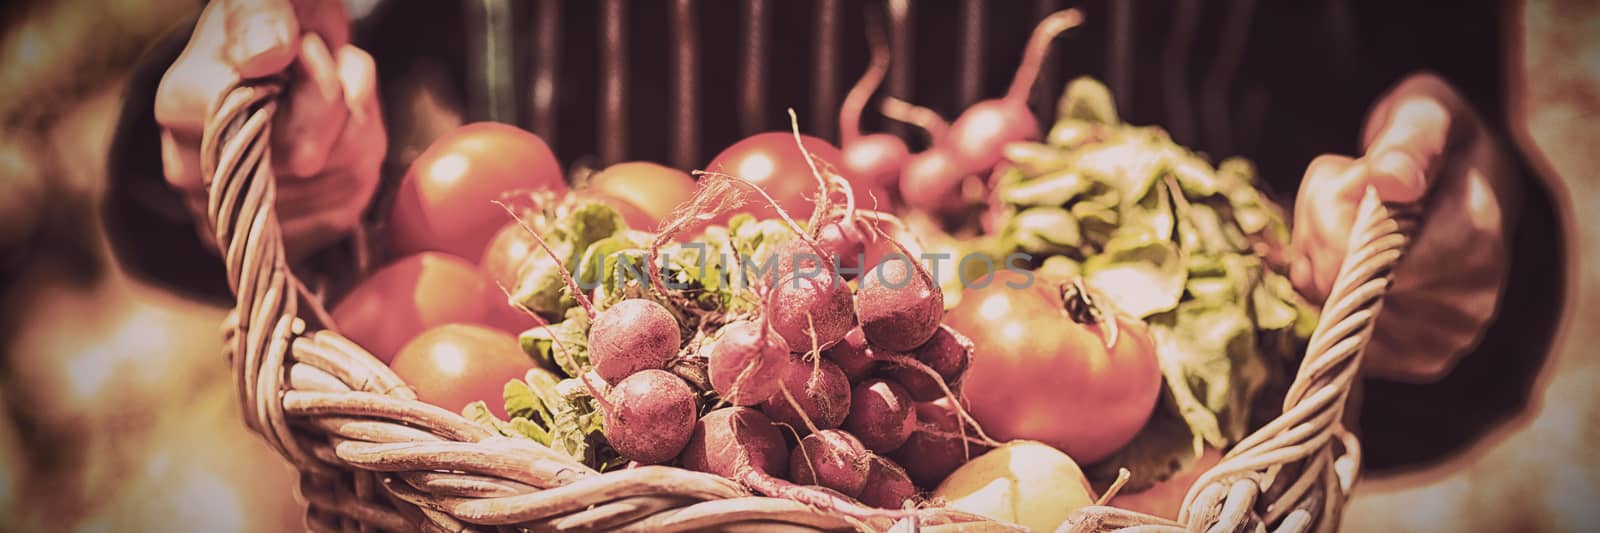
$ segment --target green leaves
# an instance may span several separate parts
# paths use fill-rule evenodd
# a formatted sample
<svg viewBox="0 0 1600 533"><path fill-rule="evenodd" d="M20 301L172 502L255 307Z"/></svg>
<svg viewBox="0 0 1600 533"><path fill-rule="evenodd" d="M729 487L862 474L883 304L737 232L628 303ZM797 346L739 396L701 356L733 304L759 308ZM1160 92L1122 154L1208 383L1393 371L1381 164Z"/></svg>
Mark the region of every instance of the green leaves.
<svg viewBox="0 0 1600 533"><path fill-rule="evenodd" d="M532 370L521 380L508 381L504 389L505 409L510 419L502 420L495 416L481 400L463 408L462 417L492 429L504 436L529 439L590 465L604 465L615 461L617 455L605 445L603 434L603 415L596 401L578 381L573 379L561 380L551 372L537 368Z"/></svg>
<svg viewBox="0 0 1600 533"><path fill-rule="evenodd" d="M1151 330L1156 342L1162 371L1180 413L1195 433L1213 446L1221 448L1241 438L1247 429L1248 407L1256 392L1267 380L1266 369L1255 346L1255 329L1242 307L1195 301L1183 303L1174 311L1150 318Z"/></svg>
<svg viewBox="0 0 1600 533"><path fill-rule="evenodd" d="M1024 210L1011 219L1010 225L1007 230L1022 251L1032 254L1045 255L1075 249L1082 241L1082 236L1076 219L1067 210L1056 207L1036 207Z"/></svg>
<svg viewBox="0 0 1600 533"><path fill-rule="evenodd" d="M1109 297L1118 309L1139 318L1176 308L1184 290L1187 273L1174 244L1148 231L1126 231L1114 236L1101 254L1088 258L1083 265L1084 276L1089 285Z"/></svg>
<svg viewBox="0 0 1600 533"><path fill-rule="evenodd" d="M1115 104L1108 88L1097 80L1089 77L1080 77L1070 81L1057 103L1057 122L1079 121L1097 124L1113 125L1120 122Z"/></svg>
<svg viewBox="0 0 1600 533"><path fill-rule="evenodd" d="M565 269L581 282L587 270L579 267L589 247L596 242L627 231L627 227L621 215L614 209L599 201L574 201L570 196L566 201L552 209L540 213L537 219L528 221L530 226L542 232L540 236L560 261L553 259L543 250L534 250L523 270L521 279L513 291L513 298L525 307L547 317L558 316L576 303L564 280L561 270ZM591 273L587 278L592 281L596 277Z"/></svg>
<svg viewBox="0 0 1600 533"><path fill-rule="evenodd" d="M577 376L587 369L589 363L587 351L587 337L590 319L582 308L573 308L568 310L565 320L545 326L532 328L524 332L519 339L524 351L549 366L554 366L569 376Z"/></svg>
<svg viewBox="0 0 1600 533"><path fill-rule="evenodd" d="M1293 365L1316 322L1317 310L1298 296L1276 262L1290 235L1284 211L1258 189L1254 166L1236 157L1213 167L1208 158L1174 143L1163 129L1122 124L1106 87L1089 78L1073 80L1058 102L1057 121L1045 143L1013 144L1006 152L1012 167L997 180L993 255L1027 252L1043 277L1065 281L1079 275L1121 311L1146 320L1156 341L1167 388L1159 410L1136 440L1106 464L1112 477L1118 465L1134 469L1134 488L1178 470L1198 455L1197 439L1221 449L1248 432L1251 406L1264 385Z"/></svg>

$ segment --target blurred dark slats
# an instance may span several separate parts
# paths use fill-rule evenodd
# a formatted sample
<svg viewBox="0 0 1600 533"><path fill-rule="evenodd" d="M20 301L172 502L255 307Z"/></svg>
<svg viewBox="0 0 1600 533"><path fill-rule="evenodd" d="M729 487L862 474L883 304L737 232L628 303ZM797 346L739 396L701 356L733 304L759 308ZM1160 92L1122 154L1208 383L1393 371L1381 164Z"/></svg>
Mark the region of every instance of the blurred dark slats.
<svg viewBox="0 0 1600 533"><path fill-rule="evenodd" d="M672 93L673 119L672 162L677 168L688 169L699 164L699 144L700 128L699 105L699 67L698 40L693 0L674 0L672 13L673 29L671 36L674 42Z"/></svg>
<svg viewBox="0 0 1600 533"><path fill-rule="evenodd" d="M812 118L809 129L813 134L826 138L835 138L837 108L840 102L838 77L839 73L839 38L840 32L838 0L815 0L816 13L814 19L812 97L810 114Z"/></svg>
<svg viewBox="0 0 1600 533"><path fill-rule="evenodd" d="M626 9L624 0L603 0L600 17L602 28L600 35L603 58L602 109L602 117L599 135L601 144L600 157L604 165L623 161L627 154L628 117L625 113L628 75L627 44L623 26L626 19Z"/></svg>
<svg viewBox="0 0 1600 533"><path fill-rule="evenodd" d="M516 124L515 70L513 38L511 20L512 5L506 0L470 0L467 4L468 14L466 18L467 30L465 34L471 36L472 52L469 72L471 105L468 111L468 118Z"/></svg>
<svg viewBox="0 0 1600 533"><path fill-rule="evenodd" d="M1195 130L1192 106L1189 100L1189 88L1187 70L1189 66L1189 58L1200 17L1200 0L1179 0L1169 43L1163 55L1162 84L1164 91L1168 128L1174 140L1181 144L1192 145L1195 141Z"/></svg>
<svg viewBox="0 0 1600 533"><path fill-rule="evenodd" d="M912 92L914 70L912 66L916 59L914 47L914 29L911 23L911 0L887 0L889 17L889 34L891 54L895 59L891 61L885 93L904 100L915 101L915 96ZM909 133L909 126L891 121L887 130L904 138Z"/></svg>
<svg viewBox="0 0 1600 533"><path fill-rule="evenodd" d="M1228 100L1229 90L1238 70L1255 7L1255 0L1231 0L1222 33L1222 44L1217 50L1216 57L1201 89L1203 129L1212 148L1220 153L1235 153L1234 134L1230 119L1236 113L1231 113Z"/></svg>
<svg viewBox="0 0 1600 533"><path fill-rule="evenodd" d="M960 50L958 67L959 85L956 104L963 107L971 104L980 99L983 80L982 63L985 46L984 35L984 2L980 0L962 0L960 16Z"/></svg>
<svg viewBox="0 0 1600 533"><path fill-rule="evenodd" d="M765 122L768 59L770 55L768 51L768 0L745 0L745 10L741 13L744 45L740 70L741 90L739 97L740 125L745 136L761 131Z"/></svg>
<svg viewBox="0 0 1600 533"><path fill-rule="evenodd" d="M1107 76L1106 82L1111 90L1121 112L1128 113L1132 100L1132 87L1134 70L1131 57L1134 39L1133 23L1136 11L1136 0L1111 1L1110 26L1110 42L1108 43Z"/></svg>
<svg viewBox="0 0 1600 533"><path fill-rule="evenodd" d="M533 111L532 127L534 132L553 145L557 138L557 122L554 110L554 104L557 98L557 76L561 54L560 35L561 0L539 0L535 21L536 37L534 71L531 96Z"/></svg>

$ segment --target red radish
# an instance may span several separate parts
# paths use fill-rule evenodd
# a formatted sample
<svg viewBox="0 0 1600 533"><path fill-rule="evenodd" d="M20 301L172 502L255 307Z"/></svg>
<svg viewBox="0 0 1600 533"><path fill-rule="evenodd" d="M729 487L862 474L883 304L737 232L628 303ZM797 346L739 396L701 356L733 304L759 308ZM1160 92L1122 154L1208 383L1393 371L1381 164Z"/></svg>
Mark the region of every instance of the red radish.
<svg viewBox="0 0 1600 533"><path fill-rule="evenodd" d="M972 342L947 325L941 325L932 338L912 351L912 357L938 374L949 388L955 389L968 366L973 348ZM934 382L933 377L919 370L897 365L890 360L885 376L903 385L917 402L932 401L945 396L944 389Z"/></svg>
<svg viewBox="0 0 1600 533"><path fill-rule="evenodd" d="M998 439L1036 439L1064 452L1083 464L1095 463L1124 446L1147 423L1162 389L1162 376L1155 347L1143 323L1097 304L1097 300L1078 282L1061 291L1015 271L1002 270L989 276L987 285L966 290L959 305L946 317L951 325L970 335L978 349L963 380L963 391L971 401L971 415Z"/></svg>
<svg viewBox="0 0 1600 533"><path fill-rule="evenodd" d="M798 446L790 454L789 479L796 483L826 487L851 497L860 495L868 480L870 462L873 456L856 437L846 432L834 429L825 429L800 439Z"/></svg>
<svg viewBox="0 0 1600 533"><path fill-rule="evenodd" d="M848 173L872 187L885 187L893 184L910 152L905 142L896 136L884 133L862 135L859 125L861 116L873 92L877 90L886 74L890 60L890 51L885 43L880 28L870 24L867 35L871 49L871 59L867 69L846 96L840 108L839 121L844 167Z"/></svg>
<svg viewBox="0 0 1600 533"><path fill-rule="evenodd" d="M866 237L860 228L854 223L840 220L822 225L818 230L817 239L818 246L832 255L832 259L837 266L850 271L839 271L846 280L853 279L862 267L866 250Z"/></svg>
<svg viewBox="0 0 1600 533"><path fill-rule="evenodd" d="M597 314L591 302L564 266L558 269L569 291L593 321L588 332L588 358L597 375L609 383L615 383L635 372L647 369L664 369L677 356L682 340L678 322L671 312L655 301L641 298L626 299ZM560 261L559 257L538 234L529 227L515 211L501 204L551 260Z"/></svg>
<svg viewBox="0 0 1600 533"><path fill-rule="evenodd" d="M761 320L739 320L723 326L711 347L708 364L708 376L715 391L725 400L735 405L755 406L778 392L778 381L792 372L792 367L805 365L791 353L788 344Z"/></svg>
<svg viewBox="0 0 1600 533"><path fill-rule="evenodd" d="M1002 159L1005 145L1038 137L1040 132L1037 121L1028 107L1029 95L1053 39L1062 32L1082 23L1082 14L1076 9L1069 9L1050 14L1035 27L1009 90L1003 98L982 101L967 108L954 122L941 144L949 150L953 165L965 174L984 173Z"/></svg>
<svg viewBox="0 0 1600 533"><path fill-rule="evenodd" d="M803 240L788 241L779 245L772 253L773 262L769 271L764 274L764 279L774 282L798 271L813 276L819 276L828 271L833 271L846 280L854 279L861 269L866 253L866 236L855 224L840 220L820 225L813 247Z"/></svg>
<svg viewBox="0 0 1600 533"><path fill-rule="evenodd" d="M902 352L908 351L922 344L932 337L939 326L944 313L943 293L932 278L920 264L906 255L890 256L862 277L857 295L857 306L862 329L869 344L878 349Z"/></svg>
<svg viewBox="0 0 1600 533"><path fill-rule="evenodd" d="M889 456L906 468L911 478L919 486L927 488L936 486L954 470L972 458L981 454L989 448L972 437L962 438L962 427L957 423L958 415L952 401L946 397L935 401L916 404L916 414L919 426L902 446L892 452Z"/></svg>
<svg viewBox="0 0 1600 533"><path fill-rule="evenodd" d="M605 414L604 433L611 446L628 459L643 464L656 464L668 461L677 456L687 443L695 427L697 407L694 391L680 378L665 370L647 369L628 376L605 393L603 409Z"/></svg>
<svg viewBox="0 0 1600 533"><path fill-rule="evenodd" d="M942 214L954 212L964 207L965 201L958 192L962 181L972 174L959 166L951 151L941 145L937 146L911 156L902 171L899 184L899 192L906 205L921 210Z"/></svg>
<svg viewBox="0 0 1600 533"><path fill-rule="evenodd" d="M622 301L598 314L591 325L588 336L589 358L599 376L609 382L614 383L639 371L649 369L664 369L677 356L681 341L681 334L677 320L665 307L655 301L641 298L630 298Z"/></svg>
<svg viewBox="0 0 1600 533"><path fill-rule="evenodd" d="M780 390L761 404L761 410L775 421L789 425L802 435L816 428L827 429L838 427L850 412L852 396L849 383L843 372L834 364L825 360L816 362L815 366L800 364L788 367L788 374L782 377ZM800 410L796 411L795 404Z"/></svg>
<svg viewBox="0 0 1600 533"><path fill-rule="evenodd" d="M838 366L852 383L859 382L877 369L879 364L871 348L867 343L865 337L860 328L854 328L840 342L823 353L824 357Z"/></svg>
<svg viewBox="0 0 1600 533"><path fill-rule="evenodd" d="M858 384L852 389L849 415L844 422L844 428L859 438L868 449L881 453L893 450L903 445L916 428L917 420L913 401L908 392L897 383L880 379L872 379Z"/></svg>
<svg viewBox="0 0 1600 533"><path fill-rule="evenodd" d="M858 499L863 503L873 507L885 509L902 509L907 501L915 501L917 490L905 469L889 459L875 455L871 457L866 483Z"/></svg>
<svg viewBox="0 0 1600 533"><path fill-rule="evenodd" d="M840 496L830 489L800 486L776 477L783 469L789 456L785 440L772 421L758 411L742 407L731 407L714 411L702 417L696 424L694 433L680 457L683 467L692 470L710 473L731 479L763 495L787 499L817 508L865 520L897 520L913 515L911 511L892 511L870 508Z"/></svg>
<svg viewBox="0 0 1600 533"><path fill-rule="evenodd" d="M709 473L736 480L752 475L772 476L784 471L789 454L785 440L779 430L770 419L756 410L744 407L727 407L707 413L695 423L693 432L680 457L681 465L690 470Z"/></svg>
<svg viewBox="0 0 1600 533"><path fill-rule="evenodd" d="M848 286L843 279L835 276L831 268L823 273L808 275L804 272L793 274L771 286L765 304L765 317L774 330L787 342L791 349L809 353L830 348L857 326L855 304Z"/></svg>

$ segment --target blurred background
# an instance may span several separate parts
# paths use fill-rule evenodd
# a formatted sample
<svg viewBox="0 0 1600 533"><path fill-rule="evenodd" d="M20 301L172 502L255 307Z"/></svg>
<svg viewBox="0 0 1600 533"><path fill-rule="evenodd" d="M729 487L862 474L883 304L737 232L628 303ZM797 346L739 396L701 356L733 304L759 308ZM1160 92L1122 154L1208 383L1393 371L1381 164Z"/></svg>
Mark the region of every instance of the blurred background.
<svg viewBox="0 0 1600 533"><path fill-rule="evenodd" d="M7 4L0 12L0 368L0 531L281 531L301 528L292 470L243 427L219 341L223 309L129 277L109 254L98 210L106 189L107 156L133 69L159 44L187 28L202 4L176 0L61 0ZM1592 123L1600 114L1600 10L1595 1L1466 3L1459 12L1421 3L1355 3L1344 8L1372 21L1394 10L1388 35L1418 35L1386 45L1433 50L1437 69L1481 105L1551 186L1554 213L1572 239L1570 293L1556 340L1529 340L1527 358L1545 361L1512 412L1475 413L1472 406L1411 406L1415 418L1486 416L1499 421L1418 465L1370 471L1347 513L1347 531L1426 531L1591 530L1600 526L1600 451L1600 359L1582 349L1599 345L1600 298L1600 227L1586 212L1600 205L1600 137ZM568 28L555 105L481 104L500 88L462 81L482 78L482 64L449 60L407 71L383 71L386 106L412 109L410 122L390 122L393 165L402 165L438 133L467 119L498 118L550 132L556 151L568 164L599 152L596 92L580 90L601 68L593 33ZM654 128L669 120L661 99L669 54L650 40L668 27L630 33L631 63L628 152L645 159L701 161L747 130L784 126L781 113L745 119L711 103L736 100L735 77L741 31L730 2L702 2L697 22L708 72L697 148L685 155ZM989 2L983 19L993 61L950 62L964 12L953 2L918 2L910 14L919 61L899 76L903 94L951 115L973 97L997 95L1007 83L1036 7L1033 2ZM1248 153L1279 181L1294 182L1307 161L1336 138L1354 148L1362 109L1239 106L1217 136L1215 122L1173 126L1176 140L1220 154ZM1169 124L1175 119L1157 75L1160 58L1122 58L1141 67L1119 73L1108 56L1117 50L1108 34L1064 38L1052 84L1084 72L1110 77L1131 122ZM814 108L805 80L811 72L809 2L771 2L769 87L760 106ZM1253 68L1303 69L1306 93L1373 93L1414 65L1390 58L1376 44L1342 64L1305 64L1294 49L1254 51ZM485 28L464 19L408 19L414 33L440 29L440 57L469 57ZM865 65L857 3L841 2L843 42L835 87L846 87ZM1340 12L1255 5L1254 31L1292 31L1274 21L1338 19ZM1161 27L1179 27L1192 2L1143 1L1132 16ZM1203 19L1198 51L1220 47L1234 21ZM626 2L629 21L664 20L671 2ZM564 20L597 21L599 2L561 2ZM980 82L953 84L940 67L981 71ZM510 88L534 85L537 69L513 68ZM515 2L514 13L528 17L538 9L534 2ZM538 40L535 31L510 33L524 47ZM517 88L516 102L533 102L537 94ZM1089 17L1112 16L1112 9L1085 9ZM1240 94L1268 89L1241 83ZM811 126L829 136L830 121Z"/></svg>

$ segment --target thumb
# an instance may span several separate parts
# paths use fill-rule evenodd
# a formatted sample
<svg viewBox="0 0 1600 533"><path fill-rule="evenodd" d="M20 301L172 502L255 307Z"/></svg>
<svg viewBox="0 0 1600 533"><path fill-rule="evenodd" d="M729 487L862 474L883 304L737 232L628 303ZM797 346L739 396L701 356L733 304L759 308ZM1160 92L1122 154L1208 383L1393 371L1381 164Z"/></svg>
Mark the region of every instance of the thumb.
<svg viewBox="0 0 1600 533"><path fill-rule="evenodd" d="M233 66L241 78L248 79L270 76L286 70L296 56L297 47L299 43L300 26L294 8L288 0L228 0L225 9L224 25L226 38L224 46L224 60Z"/></svg>
<svg viewBox="0 0 1600 533"><path fill-rule="evenodd" d="M1362 158L1369 172L1367 178L1384 200L1394 202L1415 202L1423 197L1431 185L1446 152L1463 127L1470 120L1459 97L1447 83L1433 75L1424 74L1410 77L1398 85L1378 103L1364 132L1365 154Z"/></svg>

